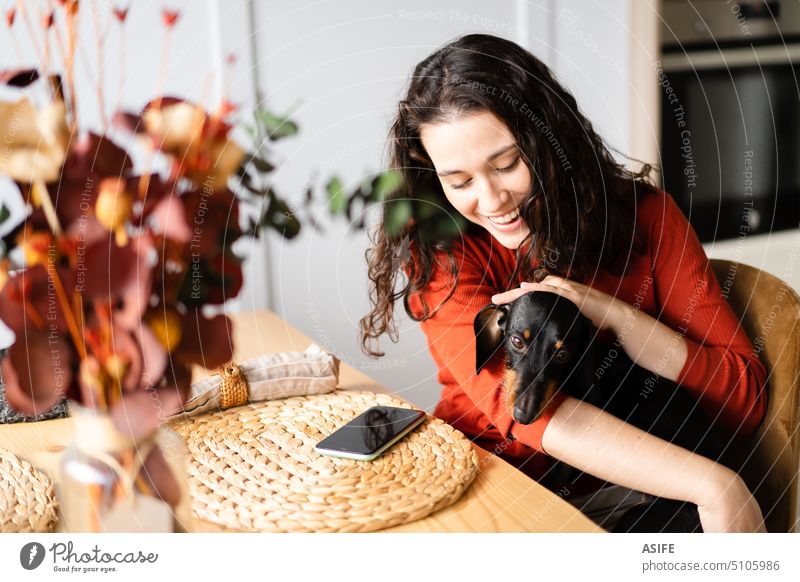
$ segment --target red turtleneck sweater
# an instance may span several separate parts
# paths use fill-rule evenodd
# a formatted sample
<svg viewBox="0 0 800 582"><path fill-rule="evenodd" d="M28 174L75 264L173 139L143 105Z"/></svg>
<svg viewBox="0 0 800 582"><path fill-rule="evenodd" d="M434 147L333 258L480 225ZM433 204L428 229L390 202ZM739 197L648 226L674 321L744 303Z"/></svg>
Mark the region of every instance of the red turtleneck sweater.
<svg viewBox="0 0 800 582"><path fill-rule="evenodd" d="M637 206L637 224L647 245L643 255L631 255L632 267L621 278L602 271L586 284L634 305L671 328L684 333L689 355L677 381L698 400L702 409L728 429L748 434L758 426L766 410L765 368L754 353L752 345L726 301L695 232L670 196L660 191L642 195ZM502 383L504 374L502 358L498 357L479 375L475 375L475 340L472 321L479 310L491 302L492 295L519 286L520 281L510 281L515 264L515 252L500 245L486 230L455 242L453 249L459 273L455 292L433 317L419 324L427 337L429 349L438 367L438 379L443 388L435 414L463 432L485 448L505 458L536 479L542 475L552 461L542 450L542 433L564 397L554 399L541 418L527 427L514 422L507 406ZM452 284L448 259L442 253L424 295L431 310L446 297ZM408 299L415 315L421 312L419 293Z"/></svg>

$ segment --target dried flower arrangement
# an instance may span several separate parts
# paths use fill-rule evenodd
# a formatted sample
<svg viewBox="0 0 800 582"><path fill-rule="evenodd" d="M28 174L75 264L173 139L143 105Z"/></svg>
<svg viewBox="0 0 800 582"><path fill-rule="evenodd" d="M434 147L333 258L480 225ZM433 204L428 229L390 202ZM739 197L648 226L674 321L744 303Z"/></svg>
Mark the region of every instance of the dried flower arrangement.
<svg viewBox="0 0 800 582"><path fill-rule="evenodd" d="M14 101L0 103L0 131L5 136L0 157L0 174L11 178L28 208L27 217L4 235L0 252L0 317L17 338L0 363L9 405L27 415L35 415L65 398L109 414L118 429L136 441L151 433L167 414L178 410L189 392L193 365L214 369L230 361L233 349L229 319L218 307L239 293L243 279L241 261L231 249L242 236L257 236L261 227L272 227L288 237L296 236L300 226L287 204L270 189L254 188L253 175L271 172L263 143L294 134L296 126L286 119L258 111L253 141L259 146L249 153L231 139L236 108L225 97L210 110L181 98L158 96L136 113L120 111L107 116L102 74L96 88L103 133L79 127L74 69L79 25L79 1L61 0L54 2L19 2L6 13L6 27L25 26L42 61L35 67L0 72L0 83L22 94ZM161 16L165 34L161 60L167 61L171 31L179 22L181 13L164 9ZM112 137L121 134L144 152L144 162L137 170L134 154ZM258 220L240 225L240 207L249 204L261 209ZM111 13L123 34L128 8L116 8ZM156 448L144 463L154 469L164 462ZM120 62L120 96L125 90L124 60ZM101 29L97 41L102 48L106 29ZM9 216L0 208L0 222Z"/></svg>

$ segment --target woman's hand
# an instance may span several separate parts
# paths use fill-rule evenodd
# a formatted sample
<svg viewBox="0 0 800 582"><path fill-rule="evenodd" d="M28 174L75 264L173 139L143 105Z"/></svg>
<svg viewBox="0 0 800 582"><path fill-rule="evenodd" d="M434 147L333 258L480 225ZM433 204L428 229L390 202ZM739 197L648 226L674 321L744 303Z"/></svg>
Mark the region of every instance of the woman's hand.
<svg viewBox="0 0 800 582"><path fill-rule="evenodd" d="M618 335L626 320L628 312L634 310L632 306L610 295L574 281L559 277L549 275L541 283L523 282L519 288L492 296L493 303L498 304L511 302L526 293L534 291L546 291L558 294L572 301L586 317L590 319L596 328L609 329Z"/></svg>
<svg viewBox="0 0 800 582"><path fill-rule="evenodd" d="M697 505L704 532L764 532L763 518L756 502L739 476L723 465L650 434L588 403L568 397L555 412L543 434L541 444L546 453L580 470L606 481L659 497L691 502Z"/></svg>
<svg viewBox="0 0 800 582"><path fill-rule="evenodd" d="M494 295L491 300L496 304L507 303L531 291L547 291L556 293L572 301L580 310L583 315L590 319L596 328L611 330L630 359L640 366L672 381L677 381L686 362L688 351L684 337L635 306L629 304L606 293L574 281L554 276L547 276L541 283L523 282L520 288Z"/></svg>
<svg viewBox="0 0 800 582"><path fill-rule="evenodd" d="M710 488L706 500L701 500L697 503L698 511L704 532L750 532L765 533L766 531L760 507L741 478L735 472L724 469L726 473L715 486Z"/></svg>

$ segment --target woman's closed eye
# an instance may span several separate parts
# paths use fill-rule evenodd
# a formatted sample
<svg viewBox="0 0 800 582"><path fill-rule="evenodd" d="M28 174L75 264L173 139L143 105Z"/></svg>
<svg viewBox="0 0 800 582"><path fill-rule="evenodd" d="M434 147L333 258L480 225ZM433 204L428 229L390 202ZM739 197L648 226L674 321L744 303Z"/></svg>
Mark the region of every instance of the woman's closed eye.
<svg viewBox="0 0 800 582"><path fill-rule="evenodd" d="M465 188L472 180L471 178L459 184L450 184L451 189L452 189L456 190Z"/></svg>
<svg viewBox="0 0 800 582"><path fill-rule="evenodd" d="M506 166L499 168L495 168L494 171L499 174L509 173L515 169L518 165L520 161L520 156L517 156L511 163ZM455 190L462 189L468 186L472 179L472 178L469 179L457 184L450 184L450 188Z"/></svg>
<svg viewBox="0 0 800 582"><path fill-rule="evenodd" d="M499 168L495 168L495 172L502 174L503 173L507 173L515 169L520 161L520 156L517 156L510 164L504 167Z"/></svg>

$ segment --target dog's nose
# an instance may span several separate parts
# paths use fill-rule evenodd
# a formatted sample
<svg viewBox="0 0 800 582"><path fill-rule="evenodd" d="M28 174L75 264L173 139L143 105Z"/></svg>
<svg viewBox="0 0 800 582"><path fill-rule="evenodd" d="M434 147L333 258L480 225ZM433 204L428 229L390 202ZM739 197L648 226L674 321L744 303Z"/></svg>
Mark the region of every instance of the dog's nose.
<svg viewBox="0 0 800 582"><path fill-rule="evenodd" d="M527 409L527 407L515 405L513 409L513 419L517 422L524 425L531 424L535 420L535 416L534 412Z"/></svg>
<svg viewBox="0 0 800 582"><path fill-rule="evenodd" d="M538 415L534 401L534 391L531 389L527 389L516 395L512 411L512 416L516 422L527 425L533 422Z"/></svg>

